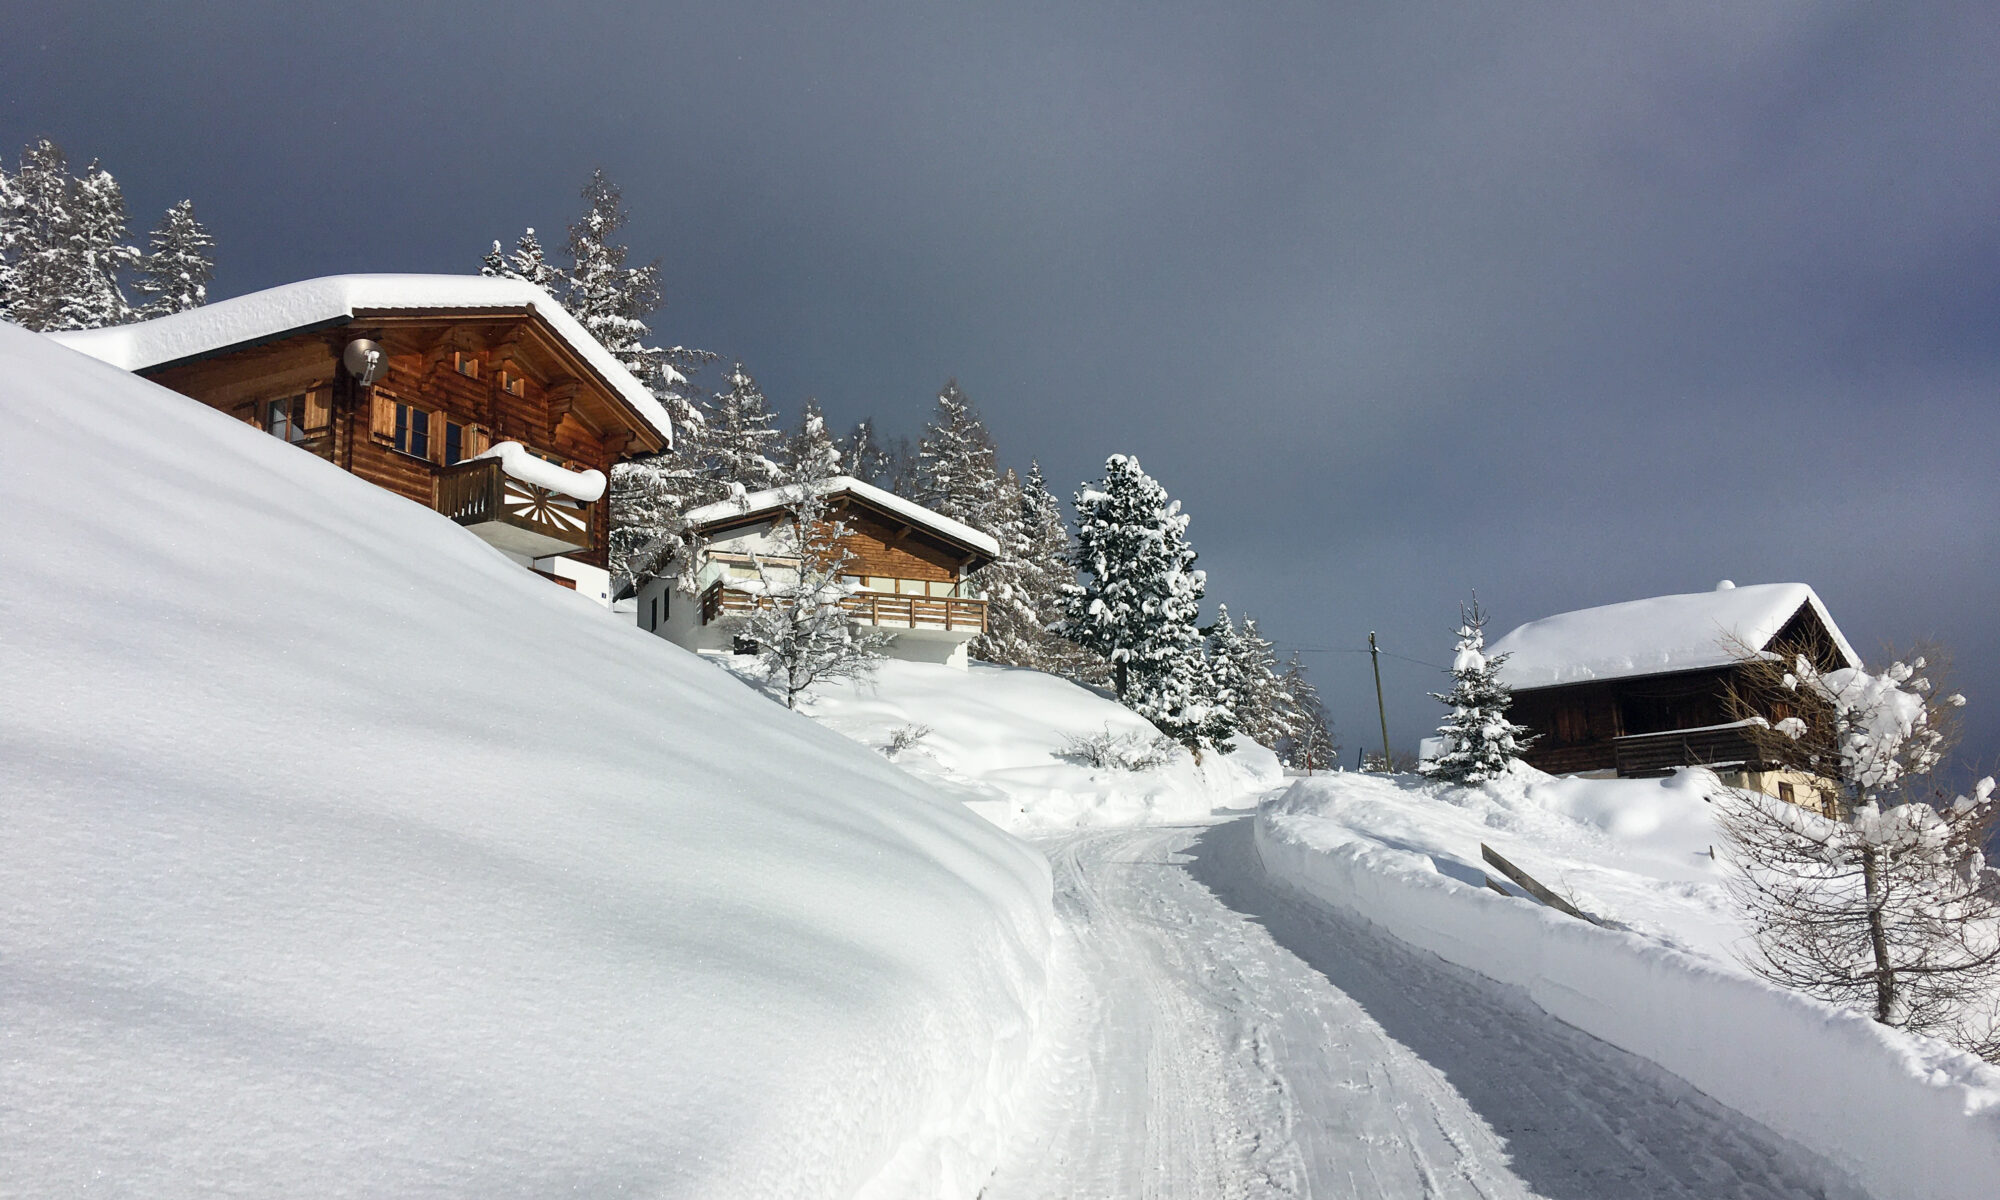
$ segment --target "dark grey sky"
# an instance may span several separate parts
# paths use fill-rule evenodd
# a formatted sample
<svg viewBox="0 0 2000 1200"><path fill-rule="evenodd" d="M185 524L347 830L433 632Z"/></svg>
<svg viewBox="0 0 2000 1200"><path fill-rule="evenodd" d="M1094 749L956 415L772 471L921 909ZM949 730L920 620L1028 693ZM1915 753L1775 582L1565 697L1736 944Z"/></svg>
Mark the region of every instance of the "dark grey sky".
<svg viewBox="0 0 2000 1200"><path fill-rule="evenodd" d="M667 264L660 336L743 358L789 415L811 393L843 424L865 414L913 430L944 377L957 375L1016 464L1036 454L1064 490L1127 450L1187 505L1212 592L1292 645L1354 649L1375 629L1396 653L1445 663L1458 602L1475 586L1501 629L1557 610L1736 581L1810 581L1862 650L1934 635L1955 648L1974 756L2000 756L2000 488L1994 479L2000 420L2000 5L1672 3L1632 4L1103 5L485 5L12 5L0 45L0 145L47 135L118 174L143 221L185 195L220 237L217 296L333 271L469 271L487 242L533 223L558 243L589 169L602 164L626 190L634 251ZM1365 655L1310 655L1349 749L1377 737ZM1385 659L1393 741L1410 745L1436 721L1435 672Z"/></svg>

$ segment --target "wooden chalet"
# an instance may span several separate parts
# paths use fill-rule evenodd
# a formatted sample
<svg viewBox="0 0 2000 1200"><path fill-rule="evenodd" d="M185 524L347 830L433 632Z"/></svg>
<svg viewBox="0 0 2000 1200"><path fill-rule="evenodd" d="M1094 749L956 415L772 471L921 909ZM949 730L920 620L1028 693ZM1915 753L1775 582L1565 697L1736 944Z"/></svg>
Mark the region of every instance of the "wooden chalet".
<svg viewBox="0 0 2000 1200"><path fill-rule="evenodd" d="M522 281L478 277L361 275L311 279L138 324L55 336L69 345L239 418L307 452L459 522L520 563L573 588L580 581L607 604L608 473L616 461L669 447L672 427L656 399L544 291Z"/></svg>
<svg viewBox="0 0 2000 1200"><path fill-rule="evenodd" d="M968 643L986 630L988 604L968 586L967 576L996 559L1000 548L991 536L874 486L843 475L816 484L845 531L841 543L851 557L847 608L857 621L892 633L889 656L965 667ZM795 498L785 489L774 489L692 510L686 519L700 543L692 573L674 568L626 593L636 601L639 626L690 649L722 651L733 647L733 621L762 602L749 585L759 578L757 563L783 570L787 563L773 534L790 519L788 505ZM690 592L674 580L691 574L696 585Z"/></svg>
<svg viewBox="0 0 2000 1200"><path fill-rule="evenodd" d="M1701 765L1715 768L1735 784L1801 802L1814 802L1815 779L1784 769L1780 733L1732 714L1726 699L1731 684L1741 677L1744 654L1756 653L1804 654L1823 671L1861 665L1816 594L1802 583L1737 587L1727 582L1712 592L1660 597L1555 615L1517 628L1490 645L1490 656L1508 655L1499 672L1515 693L1511 717L1538 735L1525 756L1529 764L1550 773L1638 777L1664 775L1677 766ZM1763 718L1771 725L1793 714L1776 704Z"/></svg>

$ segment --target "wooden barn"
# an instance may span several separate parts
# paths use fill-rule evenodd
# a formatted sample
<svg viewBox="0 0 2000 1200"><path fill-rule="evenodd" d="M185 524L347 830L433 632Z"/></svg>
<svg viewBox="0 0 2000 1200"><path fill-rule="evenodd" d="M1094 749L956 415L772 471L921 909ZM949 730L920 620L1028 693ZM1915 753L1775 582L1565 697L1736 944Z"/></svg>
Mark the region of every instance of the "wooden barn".
<svg viewBox="0 0 2000 1200"><path fill-rule="evenodd" d="M129 326L55 335L63 343L224 411L324 460L457 521L524 566L609 603L607 475L616 461L669 447L672 429L658 401L547 293L522 281L466 276L358 275L311 279Z"/></svg>
<svg viewBox="0 0 2000 1200"><path fill-rule="evenodd" d="M1812 780L1780 765L1776 732L1732 715L1725 700L1729 686L1740 674L1745 653L1804 654L1824 671L1861 665L1813 589L1795 582L1738 587L1726 582L1713 591L1651 598L1555 615L1517 628L1490 645L1490 656L1508 655L1499 671L1514 692L1512 718L1538 735L1525 757L1532 766L1553 773L1637 777L1662 775L1679 765L1715 767L1734 783L1804 803L1817 803ZM1764 719L1773 724L1793 714L1776 704Z"/></svg>
<svg viewBox="0 0 2000 1200"><path fill-rule="evenodd" d="M972 592L966 577L998 557L998 543L989 535L872 485L844 476L821 481L817 487L844 528L843 546L852 558L847 607L857 621L893 634L889 656L965 667L968 644L986 629L987 601ZM727 651L733 644L732 618L748 612L759 602L749 585L758 578L757 561L782 570L786 562L773 535L789 519L787 489L773 489L696 509L687 514L690 529L701 538L690 592L673 581L689 573L674 568L632 591L640 626L689 649Z"/></svg>

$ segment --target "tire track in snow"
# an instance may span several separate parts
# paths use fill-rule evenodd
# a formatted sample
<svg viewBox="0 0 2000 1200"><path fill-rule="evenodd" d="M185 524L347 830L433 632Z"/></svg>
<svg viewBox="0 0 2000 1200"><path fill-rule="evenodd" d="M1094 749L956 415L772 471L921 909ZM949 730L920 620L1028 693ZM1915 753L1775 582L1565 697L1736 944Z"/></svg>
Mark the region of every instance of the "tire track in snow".
<svg viewBox="0 0 2000 1200"><path fill-rule="evenodd" d="M1490 984L1318 908L1265 881L1244 820L1213 825L1088 831L1047 839L1061 927L1042 1070L1023 1104L1004 1164L982 1193L983 1200L1201 1200L1299 1197L1624 1199L1843 1197L1802 1153L1663 1073L1550 1018Z"/></svg>

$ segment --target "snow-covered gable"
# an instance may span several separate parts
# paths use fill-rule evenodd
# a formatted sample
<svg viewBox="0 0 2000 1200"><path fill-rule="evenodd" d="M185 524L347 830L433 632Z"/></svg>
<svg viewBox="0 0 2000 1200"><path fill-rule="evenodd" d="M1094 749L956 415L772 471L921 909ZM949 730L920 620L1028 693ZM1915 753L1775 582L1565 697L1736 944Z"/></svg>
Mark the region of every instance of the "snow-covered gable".
<svg viewBox="0 0 2000 1200"><path fill-rule="evenodd" d="M1559 614L1520 626L1491 645L1489 655L1509 655L1500 668L1503 681L1516 689L1711 668L1736 662L1743 646L1764 649L1802 607L1809 607L1824 625L1839 653L1854 667L1861 662L1812 588L1799 582L1719 587L1714 591L1649 598Z"/></svg>
<svg viewBox="0 0 2000 1200"><path fill-rule="evenodd" d="M662 437L672 441L671 420L659 401L550 294L527 281L478 276L373 274L330 276L280 286L163 317L127 325L47 335L66 346L123 369L138 372L373 314L490 309L533 311Z"/></svg>
<svg viewBox="0 0 2000 1200"><path fill-rule="evenodd" d="M836 476L812 484L817 493L825 496L850 495L878 508L891 512L914 525L993 557L999 557L998 542L989 535L907 499L849 476ZM691 510L686 514L687 524L696 529L737 521L787 507L796 495L795 488L784 487L764 490Z"/></svg>

